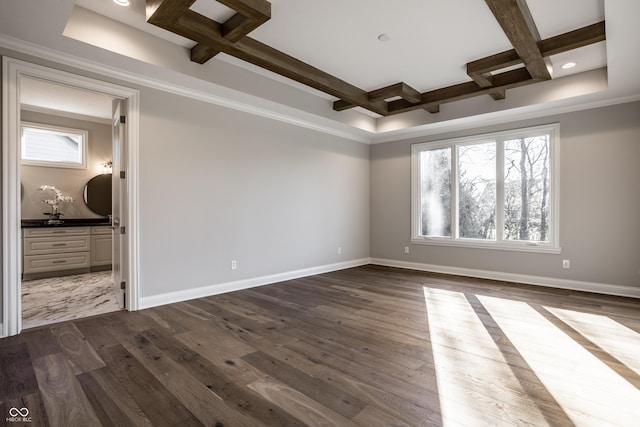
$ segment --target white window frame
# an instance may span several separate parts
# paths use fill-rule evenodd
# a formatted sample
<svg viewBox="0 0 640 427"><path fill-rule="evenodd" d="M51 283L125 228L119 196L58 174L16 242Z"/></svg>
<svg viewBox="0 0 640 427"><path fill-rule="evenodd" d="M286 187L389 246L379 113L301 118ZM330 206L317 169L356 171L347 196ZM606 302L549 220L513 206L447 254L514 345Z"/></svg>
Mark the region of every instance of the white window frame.
<svg viewBox="0 0 640 427"><path fill-rule="evenodd" d="M559 123L543 125L458 138L413 144L411 150L411 242L417 244L489 249L545 253L560 253L559 234L559 177L559 158L560 152ZM451 200L451 221L452 233L451 237L429 236L420 235L421 230L420 155L421 151L452 147L452 189L457 188L458 173L457 168L457 147L485 142L496 141L496 149L496 240L458 238L458 198L456 190L452 191ZM548 242L503 240L504 229L503 219L504 205L504 141L509 140L536 136L549 133L549 168L550 178Z"/></svg>
<svg viewBox="0 0 640 427"><path fill-rule="evenodd" d="M44 124L22 121L21 124L21 164L24 165L62 168L83 169L87 169L88 130L78 129ZM25 159L25 148L23 138L23 129L26 128L34 128L57 133L79 135L81 139L80 147L81 151L81 163L56 161L39 159Z"/></svg>

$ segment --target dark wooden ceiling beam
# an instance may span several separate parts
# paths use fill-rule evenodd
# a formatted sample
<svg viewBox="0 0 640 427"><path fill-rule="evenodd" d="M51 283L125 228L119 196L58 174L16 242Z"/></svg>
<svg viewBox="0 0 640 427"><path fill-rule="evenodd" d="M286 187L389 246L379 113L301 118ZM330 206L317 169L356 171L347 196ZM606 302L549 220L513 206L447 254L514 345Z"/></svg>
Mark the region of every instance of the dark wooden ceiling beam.
<svg viewBox="0 0 640 427"><path fill-rule="evenodd" d="M418 103L421 99L421 93L407 84L401 82L396 84L372 91L368 93L368 99L372 102L380 102L388 100L392 98L399 97L411 103ZM357 106L345 100L341 99L334 102L333 107L334 111L343 111Z"/></svg>
<svg viewBox="0 0 640 427"><path fill-rule="evenodd" d="M605 22L603 21L543 40L539 42L540 49L543 56L547 57L558 54L606 40L606 33ZM502 52L474 61L467 63L467 73L470 74L474 73L485 74L522 63L514 49Z"/></svg>
<svg viewBox="0 0 640 427"><path fill-rule="evenodd" d="M495 100L501 100L506 98L506 89L502 88L494 91L488 94Z"/></svg>
<svg viewBox="0 0 640 427"><path fill-rule="evenodd" d="M220 50L213 49L205 44L198 43L191 49L190 53L190 57L191 61L201 64L203 64L221 52Z"/></svg>
<svg viewBox="0 0 640 427"><path fill-rule="evenodd" d="M545 80L551 79L547 64L538 46L538 41L540 41L540 37L525 0L484 0L487 4L513 46L515 51L524 63L526 68L534 79Z"/></svg>
<svg viewBox="0 0 640 427"><path fill-rule="evenodd" d="M515 51L516 50L509 50L470 62L466 64L467 74L479 74L484 75L489 73L495 71L515 65L521 64L523 62Z"/></svg>
<svg viewBox="0 0 640 427"><path fill-rule="evenodd" d="M219 2L236 11L236 13L221 25L221 36L231 42L236 42L267 21L271 18L271 3L265 0L219 0ZM204 63L212 58L220 52L205 45L198 44L191 50L191 59L195 62Z"/></svg>
<svg viewBox="0 0 640 427"><path fill-rule="evenodd" d="M469 73L469 75L476 84L481 87L485 88L494 86L494 81L493 76L489 73L484 74L480 73ZM505 99L506 95L505 90L497 90L488 94L495 100Z"/></svg>
<svg viewBox="0 0 640 427"><path fill-rule="evenodd" d="M467 72L475 80L423 93L417 91L404 83L399 83L369 92L360 89L340 79L249 37L245 35L270 18L270 3L266 0L217 0L221 3L233 8L237 13L224 23L218 23L189 9L195 0L147 0L148 22L192 40L198 44L191 50L191 60L203 63L218 53L223 52L339 98L333 105L337 111L360 106L383 116L421 109L434 113L438 112L441 104L486 94L498 99L503 99L507 89L546 80L550 78L544 59L550 55L560 53L604 40L605 35L603 22L541 41L524 0L485 0L492 9L503 29L514 45L514 49L496 54L467 64ZM492 72L525 62L525 67L497 74ZM397 97L401 99L386 101Z"/></svg>
<svg viewBox="0 0 640 427"><path fill-rule="evenodd" d="M438 104L436 105L426 105L422 107L422 108L430 113L434 114L440 112L440 105Z"/></svg>
<svg viewBox="0 0 640 427"><path fill-rule="evenodd" d="M543 40L539 42L540 50L543 56L547 57L558 54L606 40L605 22L602 21L597 23ZM467 75L476 74L485 75L493 71L499 70L523 63L514 49L505 51L474 61L467 63Z"/></svg>
<svg viewBox="0 0 640 427"><path fill-rule="evenodd" d="M598 23L543 40L539 42L543 56L545 57L569 51L573 49L604 41L606 38L604 21ZM471 62L467 64L467 74L477 76L473 80L479 87L484 88L492 87L495 89L494 76L490 73L492 72L523 63L515 50L511 50L502 52ZM334 110L340 111L355 107L354 105L342 100L334 102ZM500 88L486 93L497 99L503 99L505 94L505 88Z"/></svg>
<svg viewBox="0 0 640 427"><path fill-rule="evenodd" d="M221 36L221 25L215 21L190 10L187 10L180 15L175 21L167 25L174 33L181 35L192 40L196 38L200 38L208 40L215 40L227 44L229 43Z"/></svg>
<svg viewBox="0 0 640 427"><path fill-rule="evenodd" d="M537 42L543 57L547 58L552 55L563 53L568 51L606 40L606 33L605 22L603 21L591 25ZM522 62L515 50L510 50L467 64L467 71L469 76L478 84L483 87L488 87L492 85L491 71L502 69L518 64ZM495 99L504 99L505 94L502 90L502 95L496 98L496 93L489 93Z"/></svg>
<svg viewBox="0 0 640 427"><path fill-rule="evenodd" d="M493 76L489 73L484 74L482 73L468 73L468 74L476 84L481 87L489 87L493 85Z"/></svg>
<svg viewBox="0 0 640 427"><path fill-rule="evenodd" d="M245 37L224 52L241 59L329 94L382 115L387 114L386 101L370 101L367 92L352 85L340 79L249 37Z"/></svg>
<svg viewBox="0 0 640 427"><path fill-rule="evenodd" d="M234 43L222 37L220 31L212 26L213 20L189 10L181 15L173 24L164 28L195 41L199 44L216 51L225 53L327 93L382 115L387 115L386 103L382 101L370 101L367 92L310 65L255 40L249 37L245 37Z"/></svg>
<svg viewBox="0 0 640 427"><path fill-rule="evenodd" d="M572 31L543 40L539 43L542 54L546 57L566 52L575 49L600 42L606 40L606 31L605 22L603 21Z"/></svg>
<svg viewBox="0 0 640 427"><path fill-rule="evenodd" d="M186 10L196 1L194 0L146 0L146 22L162 27L165 24L172 23Z"/></svg>
<svg viewBox="0 0 640 427"><path fill-rule="evenodd" d="M191 53L192 60L202 63L220 51L319 90L382 115L387 113L387 103L383 101L370 101L367 92L304 62L246 36L239 37L236 41L236 35L226 38L224 26L188 8L194 0L147 0L152 12L147 18L148 22L197 42ZM220 2L232 8L242 15L250 15L258 20L270 16L270 4L265 0L224 0ZM231 18L228 35L233 32L233 26L243 26L245 22L235 16ZM264 6L256 7L264 4L269 5L268 9Z"/></svg>
<svg viewBox="0 0 640 427"><path fill-rule="evenodd" d="M547 57L606 40L605 26L605 22L603 21L585 27L543 40L539 43L543 56ZM471 62L467 64L467 72L470 76L475 73L485 79L489 86L484 86L477 83L480 87L489 87L494 86L494 80L491 72L499 70L523 63L514 49L502 52ZM336 101L333 108L339 111L354 107L353 105L346 102ZM505 90L501 89L487 94L493 95L493 93L504 94Z"/></svg>
<svg viewBox="0 0 640 427"><path fill-rule="evenodd" d="M264 21L257 25L256 25L254 21L239 13L237 13L222 24L222 28L221 35L229 41L234 42L245 36L251 31L261 25Z"/></svg>
<svg viewBox="0 0 640 427"><path fill-rule="evenodd" d="M237 13L224 23L222 25L220 31L222 37L231 42L236 42L261 25L269 19L268 17L264 17L261 19L256 19L248 18L241 14ZM205 45L197 44L191 49L191 57L192 61L202 64L208 61L220 52Z"/></svg>
<svg viewBox="0 0 640 427"><path fill-rule="evenodd" d="M236 42L271 18L271 3L266 0L220 0L218 1L237 12L225 22L221 24L213 20L198 14L189 9L196 0L146 0L146 15L147 22L176 33L193 40L193 34L204 29L201 23L205 25L204 32L208 35L212 31L231 42ZM204 63L222 51L200 43L191 49L191 58L193 62ZM199 25L194 28L184 28L184 22L194 22ZM194 19L194 16L202 17L204 19Z"/></svg>
<svg viewBox="0 0 640 427"><path fill-rule="evenodd" d="M245 16L251 18L259 18L267 17L268 20L271 15L271 3L266 0L216 0L216 1Z"/></svg>
<svg viewBox="0 0 640 427"><path fill-rule="evenodd" d="M333 110L338 112L346 110L357 107L357 105L347 101L343 99L340 99L333 102Z"/></svg>
<svg viewBox="0 0 640 427"><path fill-rule="evenodd" d="M373 101L386 100L396 97L400 97L410 102L419 102L421 98L421 93L405 83L401 82L401 83L394 84L386 87L369 92L369 99Z"/></svg>
<svg viewBox="0 0 640 427"><path fill-rule="evenodd" d="M450 86L422 93L421 100L417 103L412 103L402 99L395 100L388 103L388 115L392 115L419 109L424 109L430 112L438 112L441 104L447 103L482 95L487 95L493 92L503 92L509 89L542 81L538 79L533 79L526 68L519 68L514 70L497 74L493 76L493 85L490 87L482 87L471 81ZM334 110L340 108L344 109L354 107L344 101L340 100L334 102Z"/></svg>
<svg viewBox="0 0 640 427"><path fill-rule="evenodd" d="M454 85L447 87L427 92L422 93L422 101L418 104L413 104L401 99L389 102L389 115L397 114L418 109L425 109L435 107L442 104L488 94L496 90L504 90L539 82L540 80L532 78L526 68L521 68L494 75L494 86L487 88L482 88L472 81Z"/></svg>

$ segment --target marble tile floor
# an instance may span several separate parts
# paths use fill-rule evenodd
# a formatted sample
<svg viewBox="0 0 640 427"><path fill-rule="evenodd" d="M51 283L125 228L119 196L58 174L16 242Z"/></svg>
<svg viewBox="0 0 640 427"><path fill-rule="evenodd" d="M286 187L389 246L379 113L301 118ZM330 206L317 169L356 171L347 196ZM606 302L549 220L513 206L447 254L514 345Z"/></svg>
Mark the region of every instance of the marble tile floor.
<svg viewBox="0 0 640 427"><path fill-rule="evenodd" d="M24 281L22 283L22 326L23 330L54 323L106 313L120 310L112 285L111 271L100 272Z"/></svg>

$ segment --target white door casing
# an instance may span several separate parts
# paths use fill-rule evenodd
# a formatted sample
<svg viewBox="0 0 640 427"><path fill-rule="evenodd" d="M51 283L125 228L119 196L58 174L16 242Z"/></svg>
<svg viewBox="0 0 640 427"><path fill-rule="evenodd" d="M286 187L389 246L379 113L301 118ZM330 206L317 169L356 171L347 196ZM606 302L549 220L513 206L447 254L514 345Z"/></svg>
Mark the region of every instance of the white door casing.
<svg viewBox="0 0 640 427"><path fill-rule="evenodd" d="M126 297L128 310L138 310L138 265L139 253L138 218L138 204L137 199L138 189L139 101L139 91L137 90L3 56L2 61L2 274L2 321L0 336L4 337L18 334L21 330L21 273L20 174L20 78L37 79L52 83L100 93L125 101L127 121L125 130L126 152L122 153L127 162L127 174L124 204L126 208L127 227L124 252L126 256L124 270L126 276L122 279L127 282Z"/></svg>

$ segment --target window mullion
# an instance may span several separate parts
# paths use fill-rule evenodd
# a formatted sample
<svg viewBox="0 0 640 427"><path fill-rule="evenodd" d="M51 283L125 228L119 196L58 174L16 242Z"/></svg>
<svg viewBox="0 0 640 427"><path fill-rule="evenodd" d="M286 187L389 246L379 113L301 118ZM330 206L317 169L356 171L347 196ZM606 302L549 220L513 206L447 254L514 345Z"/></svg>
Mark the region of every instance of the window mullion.
<svg viewBox="0 0 640 427"><path fill-rule="evenodd" d="M451 177L452 175L451 185L451 238L455 240L459 239L459 215L458 196L459 186L458 165L459 161L458 158L458 146L454 144L451 148L452 153L451 154Z"/></svg>
<svg viewBox="0 0 640 427"><path fill-rule="evenodd" d="M422 211L421 171L421 167L420 160L421 150L418 150L414 145L412 148L412 159L411 182L411 197L412 203L411 226L411 234L412 238L416 238L421 235L420 228L420 222Z"/></svg>
<svg viewBox="0 0 640 427"><path fill-rule="evenodd" d="M504 140L499 138L496 142L496 241L501 243L504 239L504 161Z"/></svg>

